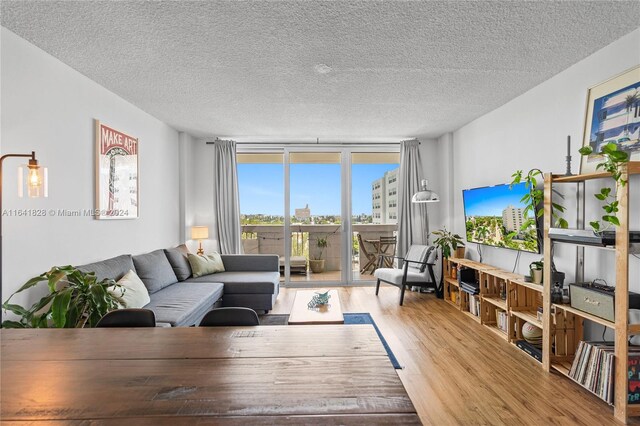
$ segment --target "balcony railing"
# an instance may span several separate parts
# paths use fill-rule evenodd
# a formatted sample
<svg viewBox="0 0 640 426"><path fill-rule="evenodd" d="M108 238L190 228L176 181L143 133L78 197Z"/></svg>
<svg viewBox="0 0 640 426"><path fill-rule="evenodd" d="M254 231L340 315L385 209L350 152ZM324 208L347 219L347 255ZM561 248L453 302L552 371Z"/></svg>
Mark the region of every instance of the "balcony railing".
<svg viewBox="0 0 640 426"><path fill-rule="evenodd" d="M317 257L319 250L315 243L318 238L327 238L328 245L325 250L322 257L325 261L325 270L327 275L338 276L335 271L341 271L342 247L341 233L343 226L338 224L326 225L291 225L291 256L304 256L307 260ZM276 254L284 259L285 244L284 225L242 225L242 240L244 252L250 254ZM393 236L397 228L396 224L353 224L352 228L353 234L351 239L353 247L353 255L351 267L354 272L360 272L360 265L366 264L367 260L359 248L356 233L361 234L362 240L374 240L384 237Z"/></svg>

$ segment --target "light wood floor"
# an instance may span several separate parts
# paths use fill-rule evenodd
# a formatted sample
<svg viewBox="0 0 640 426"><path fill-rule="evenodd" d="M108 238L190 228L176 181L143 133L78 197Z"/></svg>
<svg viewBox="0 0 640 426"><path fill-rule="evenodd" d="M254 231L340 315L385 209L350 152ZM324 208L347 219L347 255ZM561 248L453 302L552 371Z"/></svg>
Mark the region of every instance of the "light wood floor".
<svg viewBox="0 0 640 426"><path fill-rule="evenodd" d="M383 286L377 298L374 287L338 288L343 312L370 312L400 363L406 368L397 371L424 424L429 425L609 425L618 424L613 417L613 410L608 405L564 377L551 373L545 373L535 361L479 324L466 317L449 305L431 295L406 292L404 306L398 306L399 289L389 286ZM281 291L272 313L289 313L296 289L285 289ZM633 424L640 424L635 418Z"/></svg>

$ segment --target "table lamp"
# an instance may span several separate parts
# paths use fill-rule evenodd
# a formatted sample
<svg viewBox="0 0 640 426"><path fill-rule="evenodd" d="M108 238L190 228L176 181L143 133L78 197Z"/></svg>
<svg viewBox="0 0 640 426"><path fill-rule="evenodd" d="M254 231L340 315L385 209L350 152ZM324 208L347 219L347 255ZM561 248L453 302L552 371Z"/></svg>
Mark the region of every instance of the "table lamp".
<svg viewBox="0 0 640 426"><path fill-rule="evenodd" d="M199 247L197 251L197 255L203 255L204 251L202 247L202 240L207 239L209 235L208 234L208 226L193 226L191 229L191 239L199 241Z"/></svg>

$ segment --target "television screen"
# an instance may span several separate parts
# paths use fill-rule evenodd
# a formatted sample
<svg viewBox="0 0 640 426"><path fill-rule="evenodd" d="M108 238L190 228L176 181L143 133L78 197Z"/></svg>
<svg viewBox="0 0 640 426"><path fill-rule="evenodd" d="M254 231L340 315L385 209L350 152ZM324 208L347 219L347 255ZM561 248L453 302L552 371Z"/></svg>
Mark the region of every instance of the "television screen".
<svg viewBox="0 0 640 426"><path fill-rule="evenodd" d="M525 229L521 229L527 220L534 217L534 212L525 212L527 205L521 201L522 197L529 193L524 182L512 186L505 184L487 187L463 190L463 199L465 215L466 235L467 241L487 245L531 252L538 253L539 249L536 220L532 221Z"/></svg>

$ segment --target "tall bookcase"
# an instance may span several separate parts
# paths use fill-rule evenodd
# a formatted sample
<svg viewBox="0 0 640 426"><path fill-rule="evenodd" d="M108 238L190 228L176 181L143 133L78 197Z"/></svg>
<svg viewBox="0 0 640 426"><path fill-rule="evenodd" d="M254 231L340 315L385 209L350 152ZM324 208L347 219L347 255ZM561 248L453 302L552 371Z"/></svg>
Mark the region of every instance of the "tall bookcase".
<svg viewBox="0 0 640 426"><path fill-rule="evenodd" d="M547 371L554 370L568 377L569 370L579 341L583 339L583 325L585 320L592 321L614 330L615 336L614 416L625 424L630 416L640 416L640 405L628 405L627 400L627 392L628 335L640 334L640 325L629 325L628 321L629 297L629 195L634 184L627 177L640 174L640 161L635 161L622 165L622 179L627 180L627 185L619 188L617 195L619 211L617 215L621 225L616 230L615 263L616 278L615 285L615 322L608 321L565 305L551 303L552 255L552 241L549 237L549 230L552 225L552 206L551 202L554 185L568 183L580 183L595 179L611 179L610 173L594 173L570 176L546 174L544 184L544 240L543 341L543 368ZM633 188L633 194L640 194L640 190Z"/></svg>

